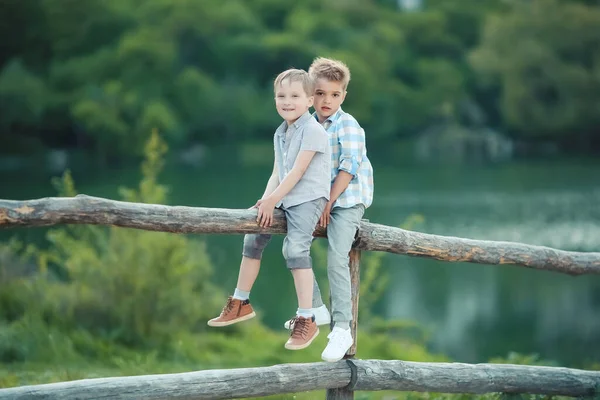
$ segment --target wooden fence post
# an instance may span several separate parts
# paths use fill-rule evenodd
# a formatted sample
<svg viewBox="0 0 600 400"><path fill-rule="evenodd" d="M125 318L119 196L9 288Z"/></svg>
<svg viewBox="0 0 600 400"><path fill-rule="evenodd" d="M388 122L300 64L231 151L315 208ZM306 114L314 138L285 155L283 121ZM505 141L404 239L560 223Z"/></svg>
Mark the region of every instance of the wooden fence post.
<svg viewBox="0 0 600 400"><path fill-rule="evenodd" d="M352 308L352 312L351 331L354 342L350 349L347 352L344 358L347 359L352 359L356 353L358 336L357 338L358 316L359 295L360 281L360 265L361 251L354 248L350 251L349 265L351 282ZM350 400L354 399L354 391L346 387L341 388L331 389L327 390L326 400Z"/></svg>

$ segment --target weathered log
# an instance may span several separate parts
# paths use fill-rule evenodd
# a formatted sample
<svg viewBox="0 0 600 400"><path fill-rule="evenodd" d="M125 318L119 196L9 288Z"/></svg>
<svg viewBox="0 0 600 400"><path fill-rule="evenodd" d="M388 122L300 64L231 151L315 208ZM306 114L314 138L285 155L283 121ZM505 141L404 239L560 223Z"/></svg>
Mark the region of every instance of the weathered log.
<svg viewBox="0 0 600 400"><path fill-rule="evenodd" d="M346 355L350 358L356 355L357 350L358 318L358 312L360 293L360 267L361 251L356 249L351 249L349 256L349 265L351 286L352 312L351 331L354 339L354 343L348 351Z"/></svg>
<svg viewBox="0 0 600 400"><path fill-rule="evenodd" d="M600 252L577 252L560 250L542 246L531 245L513 242L499 241L479 240L428 234L380 225L368 223L361 223L357 247L362 250L381 251L412 256L431 258L448 262L464 262L497 265L509 264L522 266L534 269L558 272L575 276L586 274L600 274Z"/></svg>
<svg viewBox="0 0 600 400"><path fill-rule="evenodd" d="M600 394L600 371L589 371L557 367L529 366L505 364L432 363L374 360L355 361L357 381L352 388L357 391L400 390L405 391L478 394L498 392L515 394L520 393L573 396L594 396Z"/></svg>
<svg viewBox="0 0 600 400"><path fill-rule="evenodd" d="M374 360L348 360L332 363L286 364L267 367L242 369L212 370L175 374L89 379L49 384L0 389L0 399L92 399L104 398L119 399L230 399L319 390L338 387L346 387L350 390L363 391L391 390L406 391L477 394L498 392L505 393L522 393L572 396L596 396L600 387L600 371L588 371L563 368L492 364L428 363Z"/></svg>
<svg viewBox="0 0 600 400"><path fill-rule="evenodd" d="M179 233L207 233L236 234L261 232L277 234L285 233L286 225L282 211L276 210L273 226L263 230L256 223L256 210L239 210L130 203L80 195L72 198L46 198L26 201L0 200L0 228L43 226L62 224L87 224L112 225L131 228ZM600 253L587 253L558 250L546 247L507 242L476 240L421 233L362 221L356 247L361 250L382 251L454 262L466 262L497 265L510 264L574 275L589 274L600 274ZM325 236L325 231L319 228L314 233L318 236Z"/></svg>
<svg viewBox="0 0 600 400"><path fill-rule="evenodd" d="M18 387L0 391L0 399L14 400L27 399L76 399L80 400L104 398L109 399L150 399L227 399L264 396L281 393L293 393L346 385L350 382L351 374L350 369L344 364L320 364L283 364L270 367L239 369L209 370L185 373L90 379L50 384Z"/></svg>
<svg viewBox="0 0 600 400"><path fill-rule="evenodd" d="M266 233L281 234L286 233L286 222L282 211L275 210L274 224L268 229L261 229L256 222L256 210L249 210L158 205L118 201L83 195L78 195L70 198L46 198L24 201L0 200L0 228L47 226L62 224L83 224L108 225L147 230L177 233L216 234L238 234L262 232Z"/></svg>

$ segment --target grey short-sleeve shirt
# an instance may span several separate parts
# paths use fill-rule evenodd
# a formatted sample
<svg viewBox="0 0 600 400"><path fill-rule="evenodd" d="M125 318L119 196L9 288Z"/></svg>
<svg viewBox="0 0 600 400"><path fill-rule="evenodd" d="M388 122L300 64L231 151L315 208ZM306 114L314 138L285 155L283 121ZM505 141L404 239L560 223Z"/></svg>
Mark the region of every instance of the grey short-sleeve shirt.
<svg viewBox="0 0 600 400"><path fill-rule="evenodd" d="M329 200L331 184L331 151L328 136L324 129L307 111L295 122L288 126L285 120L277 129L274 136L275 159L279 172L279 182L283 180L292 169L300 151L304 150L316 152L303 176L295 186L282 200L278 205L286 208L323 197Z"/></svg>

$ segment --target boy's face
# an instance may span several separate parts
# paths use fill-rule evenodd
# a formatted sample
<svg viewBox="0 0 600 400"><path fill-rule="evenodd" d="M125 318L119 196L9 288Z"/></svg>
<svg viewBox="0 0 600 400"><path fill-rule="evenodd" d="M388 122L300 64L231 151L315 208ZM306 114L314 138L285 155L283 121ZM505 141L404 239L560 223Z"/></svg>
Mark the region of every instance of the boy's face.
<svg viewBox="0 0 600 400"><path fill-rule="evenodd" d="M314 107L320 122L322 122L335 113L339 109L345 98L346 92L341 82L331 81L321 78L316 80L315 91Z"/></svg>
<svg viewBox="0 0 600 400"><path fill-rule="evenodd" d="M304 114L313 104L314 96L308 96L303 87L302 83L298 81L290 82L289 79L284 79L276 89L275 96L276 107L279 114L289 125L294 122Z"/></svg>

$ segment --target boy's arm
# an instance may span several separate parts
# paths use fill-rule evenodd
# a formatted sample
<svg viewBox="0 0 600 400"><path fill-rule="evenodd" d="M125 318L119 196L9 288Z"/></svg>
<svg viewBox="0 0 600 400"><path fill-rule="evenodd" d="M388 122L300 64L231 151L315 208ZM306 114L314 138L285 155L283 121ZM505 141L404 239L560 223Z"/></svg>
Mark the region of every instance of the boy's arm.
<svg viewBox="0 0 600 400"><path fill-rule="evenodd" d="M278 170L277 163L275 160L274 164L272 174L269 179L265 190L261 199L265 199L267 197L272 194L279 184L279 175Z"/></svg>
<svg viewBox="0 0 600 400"><path fill-rule="evenodd" d="M332 206L339 197L346 189L351 181L355 176L349 173L344 170L339 170L337 175L331 188L330 194L330 198L329 202Z"/></svg>
<svg viewBox="0 0 600 400"><path fill-rule="evenodd" d="M307 150L303 150L299 152L293 167L283 180L271 194L257 202L258 211L257 216L257 221L261 227L267 227L272 224L273 216L273 212L275 205L289 193L302 177L308 167L316 152Z"/></svg>
<svg viewBox="0 0 600 400"><path fill-rule="evenodd" d="M279 184L279 180L278 169L276 160L275 160L272 173L268 181L264 192L260 200L256 201L258 202L250 208L257 208L265 198L266 198L276 189Z"/></svg>
<svg viewBox="0 0 600 400"><path fill-rule="evenodd" d="M338 171L339 173L336 179L342 176L341 180L345 180L349 177L341 172L345 172L350 176L350 180L356 175L361 165L366 143L365 133L356 120L351 118L346 120L342 121L342 126L338 131L338 140L340 144L340 154ZM349 179L344 190L350 182ZM343 192L343 189L338 196Z"/></svg>
<svg viewBox="0 0 600 400"><path fill-rule="evenodd" d="M299 152L293 167L283 180L267 198L272 202L276 204L292 190L304 174L316 152L312 151L303 150Z"/></svg>
<svg viewBox="0 0 600 400"><path fill-rule="evenodd" d="M309 166L314 156L318 152L323 153L327 151L329 144L326 132L321 127L313 128L306 129L303 135L301 147L292 168L276 189L268 196L259 202L257 220L262 227L266 227L271 225L273 217L273 210L276 204L284 198L294 187L300 180Z"/></svg>
<svg viewBox="0 0 600 400"><path fill-rule="evenodd" d="M332 206L339 197L347 188L351 181L357 173L362 161L362 157L366 142L364 130L360 126L354 119L343 121L344 125L338 130L338 138L341 152L339 160L338 174L335 179L330 192L330 198L319 221L319 225L326 227L330 220L329 216Z"/></svg>

